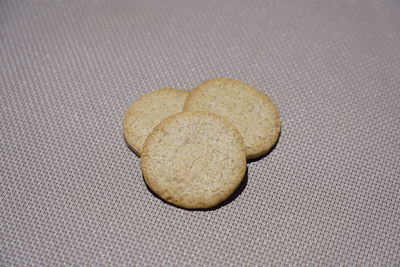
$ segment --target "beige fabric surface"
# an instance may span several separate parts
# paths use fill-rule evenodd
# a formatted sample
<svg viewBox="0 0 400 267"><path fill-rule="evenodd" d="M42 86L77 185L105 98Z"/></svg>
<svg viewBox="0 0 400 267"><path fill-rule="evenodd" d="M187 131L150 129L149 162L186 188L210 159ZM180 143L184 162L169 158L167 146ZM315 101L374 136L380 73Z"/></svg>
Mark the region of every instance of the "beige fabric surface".
<svg viewBox="0 0 400 267"><path fill-rule="evenodd" d="M253 265L357 265L398 266L400 262L400 105L400 1L359 0L315 1L108 1L92 0L82 1L0 0L0 266L110 265L166 266L189 265L206 266ZM265 157L249 163L247 183L230 202L215 210L190 212L168 205L152 195L146 187L139 169L139 159L126 147L122 134L122 115L133 99L156 88L168 87L190 89L200 82L215 77L233 77L249 83L270 95L280 110L283 130L276 148Z"/></svg>

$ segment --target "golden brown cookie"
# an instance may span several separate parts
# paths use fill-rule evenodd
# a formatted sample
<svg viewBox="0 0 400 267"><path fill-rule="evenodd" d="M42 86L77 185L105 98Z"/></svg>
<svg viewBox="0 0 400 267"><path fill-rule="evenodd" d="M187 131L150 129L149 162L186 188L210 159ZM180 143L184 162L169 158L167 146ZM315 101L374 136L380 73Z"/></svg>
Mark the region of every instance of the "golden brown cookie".
<svg viewBox="0 0 400 267"><path fill-rule="evenodd" d="M206 111L214 113L226 118L238 129L241 134L247 150L247 159L255 158L269 151L276 142L279 136L281 127L280 117L276 107L268 96L254 87L248 84L238 80L227 78L219 78L206 81L200 84L191 92L186 100L184 108L185 111Z"/></svg>
<svg viewBox="0 0 400 267"><path fill-rule="evenodd" d="M147 138L143 148L140 164L146 184L158 195L163 199L177 206L190 209L202 209L216 206L231 195L242 182L246 169L246 151L240 133L229 121L217 115L206 112L182 112L167 118L159 124Z"/></svg>
<svg viewBox="0 0 400 267"><path fill-rule="evenodd" d="M164 118L182 111L184 103L188 95L187 91L169 88L166 88L158 90L145 94L134 101L126 111L123 122L123 131L125 140L129 147L139 156L140 156L143 145L147 137L157 124L159 124Z"/></svg>

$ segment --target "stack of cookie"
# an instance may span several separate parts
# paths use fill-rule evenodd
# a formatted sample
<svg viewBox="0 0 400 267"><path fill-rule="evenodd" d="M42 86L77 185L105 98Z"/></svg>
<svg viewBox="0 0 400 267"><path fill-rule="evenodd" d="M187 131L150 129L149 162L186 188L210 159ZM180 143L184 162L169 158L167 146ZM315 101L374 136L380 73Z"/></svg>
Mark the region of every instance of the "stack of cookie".
<svg viewBox="0 0 400 267"><path fill-rule="evenodd" d="M189 209L203 209L215 207L230 196L240 185L245 175L247 159L251 159L261 156L270 150L276 142L279 136L281 125L278 111L269 97L251 85L238 80L227 78L219 78L203 82L190 92L168 88L151 92L139 98L133 102L126 112L123 123L124 138L129 147L141 158L140 164L146 184L161 198L177 206Z"/></svg>

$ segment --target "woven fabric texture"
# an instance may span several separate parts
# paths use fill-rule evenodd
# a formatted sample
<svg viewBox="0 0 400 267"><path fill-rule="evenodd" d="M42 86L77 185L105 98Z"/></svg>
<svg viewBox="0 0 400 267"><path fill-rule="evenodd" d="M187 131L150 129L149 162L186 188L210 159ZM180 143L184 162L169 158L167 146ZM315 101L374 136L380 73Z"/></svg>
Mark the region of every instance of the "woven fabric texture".
<svg viewBox="0 0 400 267"><path fill-rule="evenodd" d="M399 266L400 259L400 1L359 0L309 1L219 1L180 0L124 1L0 0L0 266L58 265L175 265L223 266L236 265L358 265ZM167 204L152 195L146 187L139 169L139 160L125 145L122 135L122 119L125 110L136 97L162 87L172 87L189 90L202 81L215 77L232 77L248 82L270 95L281 111L283 127L279 142L270 154L248 164L248 180L241 193L221 208L208 211L186 211Z"/></svg>

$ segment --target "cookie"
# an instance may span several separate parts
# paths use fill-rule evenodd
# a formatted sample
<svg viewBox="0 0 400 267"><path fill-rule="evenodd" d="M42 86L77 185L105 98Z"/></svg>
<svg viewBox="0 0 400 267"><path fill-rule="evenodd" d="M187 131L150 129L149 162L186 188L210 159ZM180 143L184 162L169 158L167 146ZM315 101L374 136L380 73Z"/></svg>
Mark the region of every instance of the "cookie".
<svg viewBox="0 0 400 267"><path fill-rule="evenodd" d="M243 180L246 169L246 150L240 134L236 128L227 120L215 114L204 112L183 112L169 117L160 123L147 138L142 153L140 164L146 184L161 198L177 206L189 209L202 209L214 207L229 197L237 188Z"/></svg>
<svg viewBox="0 0 400 267"><path fill-rule="evenodd" d="M219 78L206 81L200 84L191 92L186 100L184 108L185 111L206 111L214 113L226 118L238 129L242 136L247 152L247 159L255 158L264 154L270 150L276 142L279 136L281 127L280 117L276 107L268 96L254 87L248 84L238 80L227 78Z"/></svg>
<svg viewBox="0 0 400 267"><path fill-rule="evenodd" d="M161 122L164 118L182 111L184 103L188 95L187 91L169 88L157 90L146 94L134 101L126 111L123 122L123 132L125 140L129 147L139 156L140 156L144 142L155 126Z"/></svg>

